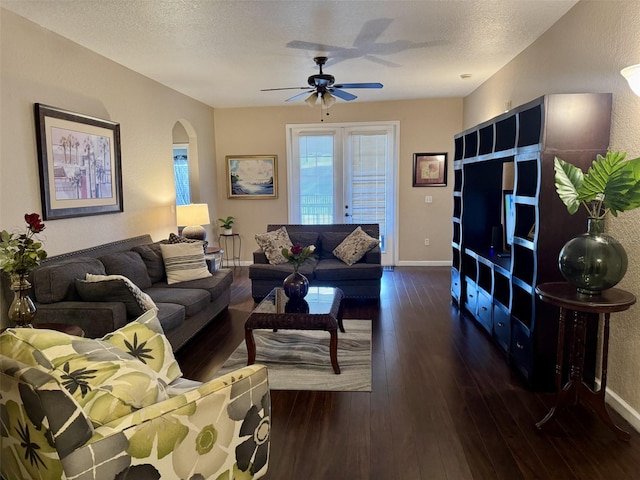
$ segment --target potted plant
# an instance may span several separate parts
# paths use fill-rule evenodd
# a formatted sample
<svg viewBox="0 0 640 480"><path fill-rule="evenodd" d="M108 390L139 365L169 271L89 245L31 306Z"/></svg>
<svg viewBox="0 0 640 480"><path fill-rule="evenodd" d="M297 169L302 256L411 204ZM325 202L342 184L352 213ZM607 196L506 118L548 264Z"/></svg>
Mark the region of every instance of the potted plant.
<svg viewBox="0 0 640 480"><path fill-rule="evenodd" d="M41 263L48 255L36 235L42 232L46 228L38 213L24 214L27 230L23 233L11 233L5 230L0 231L0 270L10 275L11 282L10 287L14 294L14 298L9 308L8 317L18 326L28 326L36 313L35 306L28 293L31 285L27 279L29 272Z"/></svg>
<svg viewBox="0 0 640 480"><path fill-rule="evenodd" d="M557 157L554 161L556 191L570 214L575 214L582 204L588 213L588 232L570 240L562 249L559 256L559 267L564 277L577 288L578 292L590 295L596 295L607 288L611 288L621 280L626 272L628 262L626 252L618 241L604 233L604 219L610 212L614 217L620 212L634 209L640 206L640 158L625 160L626 153L608 151L605 156L598 155L585 175L579 168Z"/></svg>
<svg viewBox="0 0 640 480"><path fill-rule="evenodd" d="M228 216L225 218L219 218L220 225L223 230L223 234L226 235L231 235L232 233L232 226L234 222L234 217L232 216Z"/></svg>

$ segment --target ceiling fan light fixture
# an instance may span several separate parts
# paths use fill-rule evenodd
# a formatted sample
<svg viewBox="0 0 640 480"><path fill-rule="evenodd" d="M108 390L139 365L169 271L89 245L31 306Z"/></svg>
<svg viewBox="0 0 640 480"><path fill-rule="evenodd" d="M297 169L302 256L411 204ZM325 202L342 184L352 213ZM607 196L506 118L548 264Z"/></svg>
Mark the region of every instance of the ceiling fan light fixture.
<svg viewBox="0 0 640 480"><path fill-rule="evenodd" d="M318 97L318 93L316 92L315 92L310 95L305 100L305 104L306 102L309 107L314 107L317 102Z"/></svg>
<svg viewBox="0 0 640 480"><path fill-rule="evenodd" d="M322 96L322 103L325 108L329 109L336 102L336 98L328 92L325 92Z"/></svg>
<svg viewBox="0 0 640 480"><path fill-rule="evenodd" d="M622 75L627 81L629 85L632 90L636 95L640 96L640 64L636 64L625 68L620 71Z"/></svg>

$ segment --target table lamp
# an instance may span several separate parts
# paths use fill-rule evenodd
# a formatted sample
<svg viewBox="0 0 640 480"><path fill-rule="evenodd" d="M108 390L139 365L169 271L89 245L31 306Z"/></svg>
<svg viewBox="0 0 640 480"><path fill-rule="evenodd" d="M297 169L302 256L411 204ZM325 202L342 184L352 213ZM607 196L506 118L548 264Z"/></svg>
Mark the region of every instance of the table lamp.
<svg viewBox="0 0 640 480"><path fill-rule="evenodd" d="M206 231L202 226L210 224L210 218L207 204L190 204L177 206L177 225L184 227L182 231L182 236L192 239L202 240L204 241L206 237Z"/></svg>

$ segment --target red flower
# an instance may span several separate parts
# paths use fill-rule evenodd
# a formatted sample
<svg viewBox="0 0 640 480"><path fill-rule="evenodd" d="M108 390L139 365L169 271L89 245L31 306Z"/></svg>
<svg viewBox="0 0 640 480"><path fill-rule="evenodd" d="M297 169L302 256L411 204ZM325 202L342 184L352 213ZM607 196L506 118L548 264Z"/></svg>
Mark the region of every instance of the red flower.
<svg viewBox="0 0 640 480"><path fill-rule="evenodd" d="M24 215L25 220L28 225L30 231L34 233L38 233L42 232L45 228L44 224L41 220L39 214L34 213Z"/></svg>
<svg viewBox="0 0 640 480"><path fill-rule="evenodd" d="M296 255L301 253L303 249L303 247L302 245L298 243L298 244L292 246L291 249L291 254L292 254Z"/></svg>

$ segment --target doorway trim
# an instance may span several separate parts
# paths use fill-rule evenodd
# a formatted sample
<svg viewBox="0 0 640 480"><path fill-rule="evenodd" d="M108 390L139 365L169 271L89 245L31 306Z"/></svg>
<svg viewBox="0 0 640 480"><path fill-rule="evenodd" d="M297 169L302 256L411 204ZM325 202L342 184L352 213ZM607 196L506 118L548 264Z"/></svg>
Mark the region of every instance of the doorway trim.
<svg viewBox="0 0 640 480"><path fill-rule="evenodd" d="M291 173L293 170L293 130L300 130L302 129L317 132L324 130L349 129L361 127L392 127L395 134L393 141L392 153L393 157L391 160L392 164L391 173L393 177L389 185L392 190L391 194L393 199L393 217L390 227L394 241L394 247L392 253L391 264L386 265L397 265L399 260L398 224L399 206L399 197L398 199L399 185L400 141L400 121L392 121L356 122L331 123L331 124L318 123L292 124L285 124L286 134L287 178L288 208L288 221L291 222L291 218L290 214L293 210L293 203L296 199L291 193L291 187L294 183L291 178Z"/></svg>

